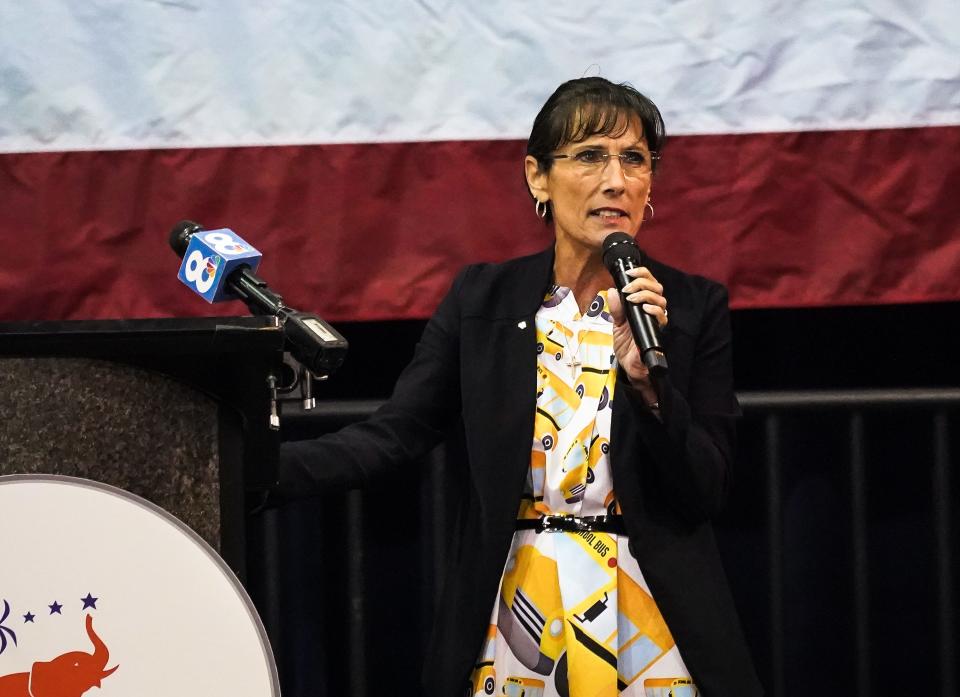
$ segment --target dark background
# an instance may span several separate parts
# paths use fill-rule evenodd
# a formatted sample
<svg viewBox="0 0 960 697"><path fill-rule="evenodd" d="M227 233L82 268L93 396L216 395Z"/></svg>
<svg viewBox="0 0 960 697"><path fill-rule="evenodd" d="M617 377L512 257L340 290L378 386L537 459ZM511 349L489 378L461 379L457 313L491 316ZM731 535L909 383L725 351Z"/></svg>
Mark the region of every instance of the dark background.
<svg viewBox="0 0 960 697"><path fill-rule="evenodd" d="M784 418L779 469L783 488L784 638L784 695L854 694L856 657L854 638L848 414L830 410L798 413ZM879 409L865 416L871 695L941 694L936 622L938 615L933 511L931 411ZM960 341L955 330L960 302L918 305L733 311L736 387L741 391L955 387L960 385ZM422 654L429 631L438 579L431 562L438 546L422 528L426 498L423 469L412 467L362 494L363 644L367 669L361 680L367 695L418 695ZM285 696L342 695L358 688L349 666L357 661L347 622L352 597L344 569L352 550L346 530L347 496L338 494L287 504L276 512L281 543L279 547L281 634L277 650ZM715 524L739 612L763 682L772 686L771 623L763 415L747 411L741 425L733 492L726 512ZM426 323L419 321L338 324L352 348L340 372L316 390L319 399L386 399ZM285 423L285 438L310 437L330 427L301 417ZM960 430L954 412L949 421L953 444ZM949 501L957 501L957 477L954 466ZM251 567L265 564L253 550Z"/></svg>
<svg viewBox="0 0 960 697"><path fill-rule="evenodd" d="M738 391L757 390L905 387L960 385L960 303L933 303L925 304L799 309L741 310L732 311L735 380ZM385 398L390 395L394 381L410 358L426 321L337 323L337 329L351 342L348 357L342 368L317 390L319 399Z"/></svg>

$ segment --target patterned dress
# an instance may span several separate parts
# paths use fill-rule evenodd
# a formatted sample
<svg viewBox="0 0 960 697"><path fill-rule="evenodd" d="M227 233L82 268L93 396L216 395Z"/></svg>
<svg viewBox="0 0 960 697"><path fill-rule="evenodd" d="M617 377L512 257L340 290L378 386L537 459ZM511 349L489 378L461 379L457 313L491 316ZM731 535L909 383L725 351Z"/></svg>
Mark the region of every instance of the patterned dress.
<svg viewBox="0 0 960 697"><path fill-rule="evenodd" d="M471 679L469 694L524 697L693 697L698 694L634 557L628 552L628 537L598 532L543 532L518 529L513 538L487 634ZM586 516L618 513L609 461L610 419L616 372L612 341L612 323L604 291L599 294L583 316L569 288L553 286L536 316L538 361L537 404L530 470L518 518L537 518L547 513Z"/></svg>

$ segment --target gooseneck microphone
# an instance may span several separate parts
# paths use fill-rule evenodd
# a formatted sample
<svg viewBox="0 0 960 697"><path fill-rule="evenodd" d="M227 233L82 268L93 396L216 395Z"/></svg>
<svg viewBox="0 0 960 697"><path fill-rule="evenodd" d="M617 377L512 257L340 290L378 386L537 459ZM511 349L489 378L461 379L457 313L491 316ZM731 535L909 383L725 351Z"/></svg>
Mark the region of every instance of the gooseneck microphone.
<svg viewBox="0 0 960 697"><path fill-rule="evenodd" d="M270 289L267 283L254 274L261 257L260 253L229 229L205 231L198 223L185 220L176 224L169 234L169 244L176 254L183 259L179 275L180 280L192 290L210 303L238 299L243 301L254 315L275 316L283 328L289 351L304 366L318 375L329 375L343 363L349 343L331 326L315 314L296 311L284 305L282 297Z"/></svg>
<svg viewBox="0 0 960 697"><path fill-rule="evenodd" d="M618 230L608 235L602 243L602 261L611 274L620 296L622 305L643 362L654 378L667 374L668 368L667 360L662 344L659 330L655 317L647 313L638 305L626 300L621 289L634 279L625 273L628 269L637 268L642 265L643 254L631 236Z"/></svg>

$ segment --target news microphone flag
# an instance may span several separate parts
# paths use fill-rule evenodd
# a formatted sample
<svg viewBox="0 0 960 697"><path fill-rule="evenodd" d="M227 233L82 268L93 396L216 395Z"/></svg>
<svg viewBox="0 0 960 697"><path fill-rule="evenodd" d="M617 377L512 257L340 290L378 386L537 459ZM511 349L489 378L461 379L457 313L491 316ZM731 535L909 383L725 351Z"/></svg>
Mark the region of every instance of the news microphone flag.
<svg viewBox="0 0 960 697"><path fill-rule="evenodd" d="M198 231L191 236L177 277L193 291L211 303L238 299L237 295L230 289L227 279L233 271L243 266L249 267L252 273L256 271L262 257L261 253L231 230L225 228L207 231Z"/></svg>

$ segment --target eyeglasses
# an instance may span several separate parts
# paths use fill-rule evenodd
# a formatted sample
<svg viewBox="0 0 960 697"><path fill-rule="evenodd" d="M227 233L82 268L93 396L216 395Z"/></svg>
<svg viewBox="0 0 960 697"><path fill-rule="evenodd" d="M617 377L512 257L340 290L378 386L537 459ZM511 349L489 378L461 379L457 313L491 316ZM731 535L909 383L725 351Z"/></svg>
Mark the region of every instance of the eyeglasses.
<svg viewBox="0 0 960 697"><path fill-rule="evenodd" d="M634 178L644 176L652 172L653 162L659 159L659 154L655 152L646 153L640 150L627 150L620 153L608 153L598 149L588 148L573 154L554 154L550 156L554 159L569 159L583 175L597 174L605 170L610 158L618 158L625 177Z"/></svg>

